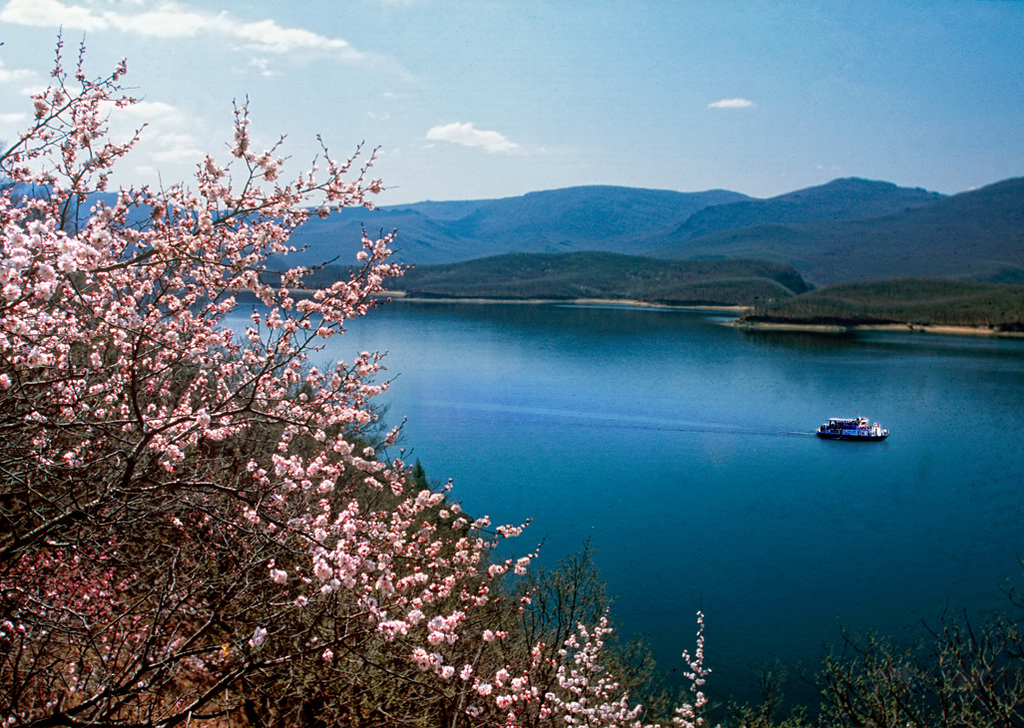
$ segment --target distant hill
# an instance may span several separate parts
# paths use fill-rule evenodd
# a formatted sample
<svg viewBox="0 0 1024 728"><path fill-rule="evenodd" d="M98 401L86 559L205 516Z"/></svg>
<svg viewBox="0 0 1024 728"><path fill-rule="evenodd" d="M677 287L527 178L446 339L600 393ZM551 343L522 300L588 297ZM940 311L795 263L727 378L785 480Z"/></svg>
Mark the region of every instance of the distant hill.
<svg viewBox="0 0 1024 728"><path fill-rule="evenodd" d="M373 239L397 230L400 236L395 244L395 259L402 262L444 262L468 258L466 251L475 245L475 241L460 239L448 226L447 219L431 217L412 206L390 209L346 208L323 219L314 216L293 233L289 243L302 251L289 256L289 261L309 265L336 260L340 264L353 264L360 249L363 231Z"/></svg>
<svg viewBox="0 0 1024 728"><path fill-rule="evenodd" d="M691 193L603 186L591 186L530 193L520 197L492 201L452 225L452 230L462 238L479 240L507 252L565 252L573 250L597 250L634 253L637 240L676 226L707 207L749 198L738 193L719 190Z"/></svg>
<svg viewBox="0 0 1024 728"><path fill-rule="evenodd" d="M891 183L854 178L836 179L824 185L800 190L765 200L745 200L707 207L693 214L681 225L666 236L666 243L688 240L718 232L766 224L849 221L881 217L897 214L941 200L943 195L918 188L901 188Z"/></svg>
<svg viewBox="0 0 1024 728"><path fill-rule="evenodd" d="M405 211L416 212L436 221L451 221L461 219L471 214L484 205L490 204L494 200L484 199L479 200L457 201L426 201L405 205L387 207L382 209L386 211L398 212Z"/></svg>
<svg viewBox="0 0 1024 728"><path fill-rule="evenodd" d="M732 259L767 260L794 268L815 287L849 281L925 276L1008 284L1024 284L1024 178L1008 179L977 190L949 196L879 181L848 178L762 200L723 190L691 193L608 186L588 186L529 193L518 197L462 201L429 201L378 208L347 208L325 219L315 217L296 231L291 242L305 249L287 262L313 265L332 261L344 267L354 263L364 228L371 237L397 230L395 260L419 265L446 264L512 253L558 253L592 251L651 256L668 260Z"/></svg>
<svg viewBox="0 0 1024 728"><path fill-rule="evenodd" d="M848 178L762 200L723 190L692 193L607 186L572 187L492 200L426 202L375 209L347 208L325 220L315 218L296 232L292 242L306 249L292 261L311 264L333 260L346 265L355 258L363 229L373 237L396 229L395 259L410 264L443 264L518 252L548 253L598 251L676 259L735 258L769 260L795 267L812 285L823 285L844 281L920 276L934 276L1003 283L1024 283L1024 179L1011 179L977 190L948 197L916 188L903 188L887 182Z"/></svg>
<svg viewBox="0 0 1024 728"><path fill-rule="evenodd" d="M846 281L925 276L1008 283L1024 283L1024 178L1016 178L939 200L887 216L853 221L824 221L790 224L763 224L724 231L658 248L653 254L663 258L684 259L707 257L757 257L791 264L816 286Z"/></svg>
<svg viewBox="0 0 1024 728"><path fill-rule="evenodd" d="M513 252L563 252L589 250L636 253L638 240L666 232L682 224L692 214L708 206L749 199L740 193L718 190L694 193L607 186L590 186L529 193L520 197L464 202L427 202L374 209L348 208L325 219L314 218L296 232L291 243L307 250L296 258L304 264L324 262L338 257L340 263L354 260L363 228L373 235L398 230L395 258L401 262L429 264L453 262Z"/></svg>
<svg viewBox="0 0 1024 728"><path fill-rule="evenodd" d="M585 298L593 299L631 300L680 305L751 305L755 302L788 298L809 289L800 275L789 266L750 260L664 261L644 257L600 252L555 254L510 254L445 265L418 266L390 284L393 289L412 297L527 299L567 300Z"/></svg>

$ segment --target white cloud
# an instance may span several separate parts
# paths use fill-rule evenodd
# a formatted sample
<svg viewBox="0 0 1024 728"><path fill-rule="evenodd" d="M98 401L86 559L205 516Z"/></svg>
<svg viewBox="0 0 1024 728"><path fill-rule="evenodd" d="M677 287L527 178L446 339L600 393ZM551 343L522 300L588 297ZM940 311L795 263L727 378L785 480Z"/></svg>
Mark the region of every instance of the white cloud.
<svg viewBox="0 0 1024 728"><path fill-rule="evenodd" d="M9 69L5 67L2 61L0 61L0 83L24 82L30 80L36 80L38 77L34 71L26 69Z"/></svg>
<svg viewBox="0 0 1024 728"><path fill-rule="evenodd" d="M123 108L120 113L136 117L147 122L155 120L170 120L177 124L183 120L184 116L178 108L166 102L140 100Z"/></svg>
<svg viewBox="0 0 1024 728"><path fill-rule="evenodd" d="M360 52L344 39L327 37L305 29L284 27L271 20L243 22L226 12L212 13L189 9L175 3L167 3L154 11L133 13L109 10L99 10L89 6L66 4L57 0L9 0L0 12L0 21L20 25L38 27L60 27L66 30L96 31L113 30L145 37L164 38L190 38L205 32L237 39L245 46L265 53L284 54L303 50L325 52L350 61L367 61L369 56Z"/></svg>
<svg viewBox="0 0 1024 728"><path fill-rule="evenodd" d="M109 22L109 27L125 32L149 37L170 38L193 37L204 31L221 32L230 32L231 22L224 13L218 15L200 14L171 6L157 11L141 13L133 15L110 12L103 12L102 17Z"/></svg>
<svg viewBox="0 0 1024 728"><path fill-rule="evenodd" d="M714 108L718 109L723 108L748 108L757 106L754 102L744 98L726 98L709 104L707 108Z"/></svg>
<svg viewBox="0 0 1024 728"><path fill-rule="evenodd" d="M479 147L490 153L508 152L516 150L519 146L497 131L477 130L472 123L453 122L445 125L436 126L427 131L426 138L432 141L444 141L471 147Z"/></svg>
<svg viewBox="0 0 1024 728"><path fill-rule="evenodd" d="M197 164L203 157L203 142L192 132L196 121L178 107L163 102L143 100L110 114L111 138L121 141L130 138L135 131L145 125L140 138L130 155L136 163L155 168L168 164ZM113 111L108 108L104 111Z"/></svg>
<svg viewBox="0 0 1024 728"><path fill-rule="evenodd" d="M106 28L108 23L88 8L71 6L67 6L56 0L11 0L0 12L0 21L36 27L63 27L69 29L91 31Z"/></svg>
<svg viewBox="0 0 1024 728"><path fill-rule="evenodd" d="M257 22L231 25L230 34L251 43L253 47L262 52L283 54L298 50L314 50L335 53L349 60L365 60L366 56L355 49L345 40L323 36L300 28L286 28L269 19Z"/></svg>
<svg viewBox="0 0 1024 728"><path fill-rule="evenodd" d="M189 141L193 146L171 146L172 137L165 137L161 139L163 148L152 150L149 155L153 161L165 163L178 163L197 164L202 161L205 155L203 150L194 145L194 138L182 134L182 141Z"/></svg>
<svg viewBox="0 0 1024 728"><path fill-rule="evenodd" d="M265 77L271 77L278 74L270 68L270 60L265 57L258 57L250 59L250 60L248 65L258 70L261 75Z"/></svg>

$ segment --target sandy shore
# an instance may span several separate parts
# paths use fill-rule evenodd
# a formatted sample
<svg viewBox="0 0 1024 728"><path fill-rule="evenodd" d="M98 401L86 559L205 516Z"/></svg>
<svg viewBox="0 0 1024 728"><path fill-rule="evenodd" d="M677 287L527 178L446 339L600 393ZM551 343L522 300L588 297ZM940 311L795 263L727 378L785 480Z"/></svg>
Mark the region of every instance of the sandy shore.
<svg viewBox="0 0 1024 728"><path fill-rule="evenodd" d="M908 332L958 336L974 336L1004 338L1024 338L1024 332L1008 332L996 330L989 327L955 326L947 325L890 324L880 325L825 325L765 322L747 322L736 320L727 324L748 330L763 331L779 331L837 333L851 333L865 331L898 332L904 333Z"/></svg>

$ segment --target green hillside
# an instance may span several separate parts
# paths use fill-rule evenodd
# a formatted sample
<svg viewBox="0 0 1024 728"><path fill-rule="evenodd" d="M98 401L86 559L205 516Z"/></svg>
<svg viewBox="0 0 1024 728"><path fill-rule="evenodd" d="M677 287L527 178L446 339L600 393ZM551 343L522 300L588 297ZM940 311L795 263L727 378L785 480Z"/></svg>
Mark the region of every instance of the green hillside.
<svg viewBox="0 0 1024 728"><path fill-rule="evenodd" d="M986 327L1001 331L1024 331L1024 286L1006 285L932 279L898 279L885 281L848 283L814 290L789 299L760 304L739 320L749 323L764 323L864 325L903 323L924 326L961 326Z"/></svg>
<svg viewBox="0 0 1024 728"><path fill-rule="evenodd" d="M510 254L454 264L416 267L394 282L393 287L412 297L474 298L570 300L583 298L638 301L677 305L750 305L758 301L789 298L808 289L798 272L788 266L749 260L670 261L611 253L566 253L562 254Z"/></svg>

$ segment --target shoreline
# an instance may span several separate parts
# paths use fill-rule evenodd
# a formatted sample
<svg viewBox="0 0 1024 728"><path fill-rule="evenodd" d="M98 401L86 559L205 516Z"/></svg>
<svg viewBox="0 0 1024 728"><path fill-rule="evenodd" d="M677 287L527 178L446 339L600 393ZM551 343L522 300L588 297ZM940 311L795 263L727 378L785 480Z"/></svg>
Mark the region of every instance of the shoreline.
<svg viewBox="0 0 1024 728"><path fill-rule="evenodd" d="M461 297L425 297L407 296L403 291L395 291L385 294L393 300L414 303L437 303L456 304L460 303L483 304L550 305L554 304L584 306L613 306L665 310L689 310L710 311L739 314L749 310L749 306L735 305L681 305L632 299L586 298L563 299L541 298L520 299L515 298Z"/></svg>
<svg viewBox="0 0 1024 728"><path fill-rule="evenodd" d="M871 331L894 333L920 333L953 336L969 336L995 338L1024 338L1024 332L1000 331L989 327L979 326L902 324L812 324L769 322L744 322L737 320L725 323L736 328L754 331L806 332L841 334Z"/></svg>
<svg viewBox="0 0 1024 728"><path fill-rule="evenodd" d="M900 324L810 324L774 322L745 322L738 319L723 321L721 325L752 331L800 332L834 334L847 334L872 331L894 333L921 333L938 335L1020 339L1024 337L1024 332L1001 331L983 326ZM392 300L413 303L550 305L555 304L581 306L615 306L661 310L685 310L740 314L747 312L752 307L741 305L683 305L628 299L590 298L560 299L533 298L529 299L474 297L426 297L408 296L402 290L386 293Z"/></svg>

